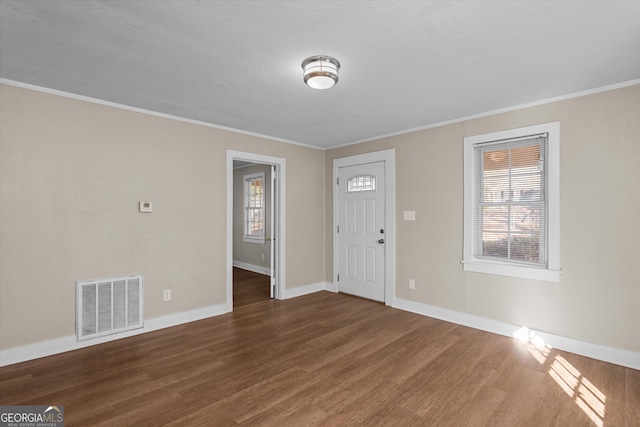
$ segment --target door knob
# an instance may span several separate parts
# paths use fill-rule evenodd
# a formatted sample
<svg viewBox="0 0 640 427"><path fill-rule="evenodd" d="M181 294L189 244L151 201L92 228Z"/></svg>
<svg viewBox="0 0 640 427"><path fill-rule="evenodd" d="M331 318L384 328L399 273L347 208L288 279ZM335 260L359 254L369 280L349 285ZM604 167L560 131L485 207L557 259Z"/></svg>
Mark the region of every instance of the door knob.
<svg viewBox="0 0 640 427"><path fill-rule="evenodd" d="M379 244L383 244L384 243L384 239L379 239L378 242Z"/></svg>

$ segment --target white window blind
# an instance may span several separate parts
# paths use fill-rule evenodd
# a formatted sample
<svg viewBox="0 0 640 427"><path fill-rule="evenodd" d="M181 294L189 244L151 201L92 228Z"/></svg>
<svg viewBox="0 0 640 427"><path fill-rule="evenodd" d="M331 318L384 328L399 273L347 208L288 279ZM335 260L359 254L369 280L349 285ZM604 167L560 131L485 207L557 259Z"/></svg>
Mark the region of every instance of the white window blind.
<svg viewBox="0 0 640 427"><path fill-rule="evenodd" d="M265 173L257 173L259 174L248 175L244 176L244 240L253 241L264 242L265 236Z"/></svg>
<svg viewBox="0 0 640 427"><path fill-rule="evenodd" d="M547 174L545 169L548 137L546 133L533 136L502 141L474 144L474 159L476 172L473 185L476 195L474 255L479 258L495 259L547 267L547 203L546 192Z"/></svg>

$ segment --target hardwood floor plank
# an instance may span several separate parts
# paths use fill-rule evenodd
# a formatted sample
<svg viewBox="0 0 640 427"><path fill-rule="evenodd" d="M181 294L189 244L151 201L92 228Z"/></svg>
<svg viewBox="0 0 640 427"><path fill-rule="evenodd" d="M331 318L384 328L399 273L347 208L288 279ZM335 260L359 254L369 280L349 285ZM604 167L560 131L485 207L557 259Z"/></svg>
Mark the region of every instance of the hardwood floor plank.
<svg viewBox="0 0 640 427"><path fill-rule="evenodd" d="M301 402L298 404L282 403L271 408L269 411L263 412L241 424L248 426L289 426L293 427L306 426L318 426L327 425L328 414L323 410L312 405L307 402Z"/></svg>
<svg viewBox="0 0 640 427"><path fill-rule="evenodd" d="M454 426L459 425L470 426L486 426L493 425L488 422L506 397L507 393L503 391L489 386L484 388L481 393L477 393L472 398L466 401L457 414L448 414L448 419L439 424L445 426ZM539 423L540 427L545 424Z"/></svg>
<svg viewBox="0 0 640 427"><path fill-rule="evenodd" d="M538 417L547 409L539 407L539 401L543 393L543 382L545 375L538 371L525 368L518 370L518 380L507 392L505 397L488 420L488 425L505 426L529 425L531 415Z"/></svg>
<svg viewBox="0 0 640 427"><path fill-rule="evenodd" d="M244 389L226 398L221 402L225 412L231 415L233 419L240 423L258 415L272 407L278 405L306 386L306 373L300 368L294 367L258 383Z"/></svg>
<svg viewBox="0 0 640 427"><path fill-rule="evenodd" d="M392 406L388 408L383 408L373 413L365 419L362 425L373 427L400 426L421 426L425 425L424 420L413 413L398 406Z"/></svg>
<svg viewBox="0 0 640 427"><path fill-rule="evenodd" d="M233 270L233 304L234 308L244 307L245 306L265 302L270 300L270 278L269 276L234 267Z"/></svg>
<svg viewBox="0 0 640 427"><path fill-rule="evenodd" d="M345 295L322 292L284 301L269 300L239 306L232 313L45 358L0 368L0 404L64 405L66 426L199 426L331 426L422 425L449 426L637 426L640 415L640 371L550 349L536 349L531 344L390 308L381 304Z"/></svg>
<svg viewBox="0 0 640 427"><path fill-rule="evenodd" d="M624 415L622 416L624 425L632 425L632 423L637 423L640 418L640 371L637 370L625 369L625 384ZM611 418L616 417L617 419L621 415L613 413L609 412L605 413L605 420L607 421Z"/></svg>

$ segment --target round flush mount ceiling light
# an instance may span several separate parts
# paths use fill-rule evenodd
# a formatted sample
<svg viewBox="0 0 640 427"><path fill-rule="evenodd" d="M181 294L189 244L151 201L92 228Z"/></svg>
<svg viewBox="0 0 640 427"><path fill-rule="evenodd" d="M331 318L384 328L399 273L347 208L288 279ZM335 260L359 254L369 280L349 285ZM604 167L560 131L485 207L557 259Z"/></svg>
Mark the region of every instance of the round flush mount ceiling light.
<svg viewBox="0 0 640 427"><path fill-rule="evenodd" d="M327 89L333 87L338 81L338 71L340 67L340 63L337 59L323 55L317 55L305 59L302 63L304 82L310 87L314 89Z"/></svg>

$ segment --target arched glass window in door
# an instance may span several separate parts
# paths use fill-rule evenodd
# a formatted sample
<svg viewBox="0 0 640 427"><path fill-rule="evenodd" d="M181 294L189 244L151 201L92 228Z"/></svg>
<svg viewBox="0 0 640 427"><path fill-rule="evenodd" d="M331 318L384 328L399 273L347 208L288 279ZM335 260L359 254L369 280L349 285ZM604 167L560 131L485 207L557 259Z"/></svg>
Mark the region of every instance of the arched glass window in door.
<svg viewBox="0 0 640 427"><path fill-rule="evenodd" d="M351 178L347 181L347 192L372 191L376 191L376 177L367 175L359 175Z"/></svg>

